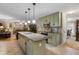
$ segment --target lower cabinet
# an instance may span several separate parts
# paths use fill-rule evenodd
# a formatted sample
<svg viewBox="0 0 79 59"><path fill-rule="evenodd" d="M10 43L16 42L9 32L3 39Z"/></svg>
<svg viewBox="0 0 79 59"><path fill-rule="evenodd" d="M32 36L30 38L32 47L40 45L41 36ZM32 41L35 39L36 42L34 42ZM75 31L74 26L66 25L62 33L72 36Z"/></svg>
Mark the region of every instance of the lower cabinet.
<svg viewBox="0 0 79 59"><path fill-rule="evenodd" d="M25 54L30 55L45 55L45 51L46 53L45 48L45 42L46 44L45 40L34 41L26 37L19 34L18 37L18 41L20 46L24 52Z"/></svg>
<svg viewBox="0 0 79 59"><path fill-rule="evenodd" d="M20 46L24 53L25 53L26 49L26 43L25 38L21 35L19 33L18 37L18 41Z"/></svg>
<svg viewBox="0 0 79 59"><path fill-rule="evenodd" d="M27 43L26 48L27 46L26 53L26 54L31 55L41 55L45 54L45 40L37 41L28 40Z"/></svg>
<svg viewBox="0 0 79 59"><path fill-rule="evenodd" d="M62 41L61 36L60 34L56 33L49 33L48 36L48 43L54 46L56 46L60 45Z"/></svg>
<svg viewBox="0 0 79 59"><path fill-rule="evenodd" d="M33 54L32 48L33 50L32 45L32 44L31 40L28 40L27 38L26 49L26 54L30 55Z"/></svg>

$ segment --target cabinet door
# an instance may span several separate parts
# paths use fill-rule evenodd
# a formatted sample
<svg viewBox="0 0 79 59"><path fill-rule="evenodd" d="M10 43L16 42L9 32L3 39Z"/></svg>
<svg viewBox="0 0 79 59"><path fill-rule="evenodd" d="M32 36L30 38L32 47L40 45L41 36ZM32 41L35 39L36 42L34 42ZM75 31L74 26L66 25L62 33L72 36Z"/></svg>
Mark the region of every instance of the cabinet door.
<svg viewBox="0 0 79 59"><path fill-rule="evenodd" d="M56 34L52 34L52 44L56 46L60 45L62 41L61 36L59 33L54 33Z"/></svg>
<svg viewBox="0 0 79 59"><path fill-rule="evenodd" d="M54 46L58 45L57 44L56 39L57 36L53 33L48 34L49 37L48 42L48 43Z"/></svg>
<svg viewBox="0 0 79 59"><path fill-rule="evenodd" d="M60 44L62 40L61 41L60 34L56 33L49 33L48 36L48 43L54 46L56 46Z"/></svg>
<svg viewBox="0 0 79 59"><path fill-rule="evenodd" d="M34 42L33 40L33 46L32 47L34 56L35 55L40 55L45 54L45 40L41 40L41 41Z"/></svg>
<svg viewBox="0 0 79 59"><path fill-rule="evenodd" d="M40 26L43 27L43 18L40 18Z"/></svg>
<svg viewBox="0 0 79 59"><path fill-rule="evenodd" d="M33 50L32 45L33 45L31 40L29 39L27 39L27 43L26 48L27 46L26 53L28 55L32 55L33 54Z"/></svg>
<svg viewBox="0 0 79 59"><path fill-rule="evenodd" d="M56 44L59 45L60 45L62 41L61 36L60 34L55 35L57 36L56 39Z"/></svg>
<svg viewBox="0 0 79 59"><path fill-rule="evenodd" d="M59 12L54 14L53 15L53 22L55 26L59 26L59 19L60 21L59 16Z"/></svg>
<svg viewBox="0 0 79 59"><path fill-rule="evenodd" d="M52 27L55 26L60 26L61 24L61 16L62 16L60 12L57 12L51 15L49 16L51 16L50 19L51 22L50 23Z"/></svg>
<svg viewBox="0 0 79 59"><path fill-rule="evenodd" d="M26 50L26 42L24 38L23 38L21 42L22 42L22 47L24 51L25 54Z"/></svg>
<svg viewBox="0 0 79 59"><path fill-rule="evenodd" d="M22 47L22 39L23 39L19 33L18 37L18 41L20 45L21 49Z"/></svg>
<svg viewBox="0 0 79 59"><path fill-rule="evenodd" d="M52 44L52 45L56 46L56 37L58 37L54 34L52 34L52 42L51 40Z"/></svg>
<svg viewBox="0 0 79 59"><path fill-rule="evenodd" d="M54 23L53 20L53 15L50 15L50 25L52 28Z"/></svg>
<svg viewBox="0 0 79 59"><path fill-rule="evenodd" d="M43 30L44 18L40 18L40 23L41 31L43 31Z"/></svg>
<svg viewBox="0 0 79 59"><path fill-rule="evenodd" d="M26 44L25 39L22 35L19 35L19 37L18 41L20 45L20 46L23 50L25 53L25 42Z"/></svg>
<svg viewBox="0 0 79 59"><path fill-rule="evenodd" d="M51 25L51 15L47 16L47 23L50 23Z"/></svg>
<svg viewBox="0 0 79 59"><path fill-rule="evenodd" d="M51 44L52 42L52 33L48 33L48 43Z"/></svg>

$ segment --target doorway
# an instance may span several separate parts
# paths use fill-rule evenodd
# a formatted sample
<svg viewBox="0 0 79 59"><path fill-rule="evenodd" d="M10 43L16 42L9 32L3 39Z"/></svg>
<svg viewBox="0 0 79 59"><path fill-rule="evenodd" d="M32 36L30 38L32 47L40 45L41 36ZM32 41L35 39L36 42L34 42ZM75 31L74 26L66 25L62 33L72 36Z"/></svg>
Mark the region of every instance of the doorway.
<svg viewBox="0 0 79 59"><path fill-rule="evenodd" d="M66 26L67 30L66 28L67 34L67 39L71 39L76 40L76 21L73 21L76 19L71 18L67 18L67 25Z"/></svg>

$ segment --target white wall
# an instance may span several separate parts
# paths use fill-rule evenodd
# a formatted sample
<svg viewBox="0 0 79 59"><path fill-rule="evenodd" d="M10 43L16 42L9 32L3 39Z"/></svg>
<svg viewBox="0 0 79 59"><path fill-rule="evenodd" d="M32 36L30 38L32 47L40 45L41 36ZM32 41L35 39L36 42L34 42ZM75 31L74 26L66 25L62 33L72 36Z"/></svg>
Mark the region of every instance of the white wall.
<svg viewBox="0 0 79 59"><path fill-rule="evenodd" d="M67 29L72 29L71 36L72 39L75 40L76 40L76 20L79 20L79 17L74 17L76 18L72 17L68 17L70 18L67 18Z"/></svg>
<svg viewBox="0 0 79 59"><path fill-rule="evenodd" d="M4 14L0 14L0 22L1 22L6 26L4 27L9 28L9 24L13 22L23 22L23 20L17 20L17 19L10 16Z"/></svg>
<svg viewBox="0 0 79 59"><path fill-rule="evenodd" d="M72 35L76 35L76 21L72 22L71 20L71 22L67 22L67 29L72 29L72 33L71 31Z"/></svg>
<svg viewBox="0 0 79 59"><path fill-rule="evenodd" d="M62 16L62 43L65 43L67 38L67 33L66 28L67 30L66 25L67 24L66 21L67 23L66 15L63 11Z"/></svg>

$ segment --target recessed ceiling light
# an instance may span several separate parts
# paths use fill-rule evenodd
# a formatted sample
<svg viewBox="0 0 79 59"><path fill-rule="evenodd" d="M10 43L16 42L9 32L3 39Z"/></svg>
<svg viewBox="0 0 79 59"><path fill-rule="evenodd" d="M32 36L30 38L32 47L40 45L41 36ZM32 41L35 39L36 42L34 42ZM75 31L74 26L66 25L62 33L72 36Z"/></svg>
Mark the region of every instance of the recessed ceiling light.
<svg viewBox="0 0 79 59"><path fill-rule="evenodd" d="M67 12L67 14L72 14L76 12L78 10L74 10Z"/></svg>
<svg viewBox="0 0 79 59"><path fill-rule="evenodd" d="M20 24L22 24L21 22Z"/></svg>
<svg viewBox="0 0 79 59"><path fill-rule="evenodd" d="M72 21L73 19L72 18L68 18L67 21Z"/></svg>

